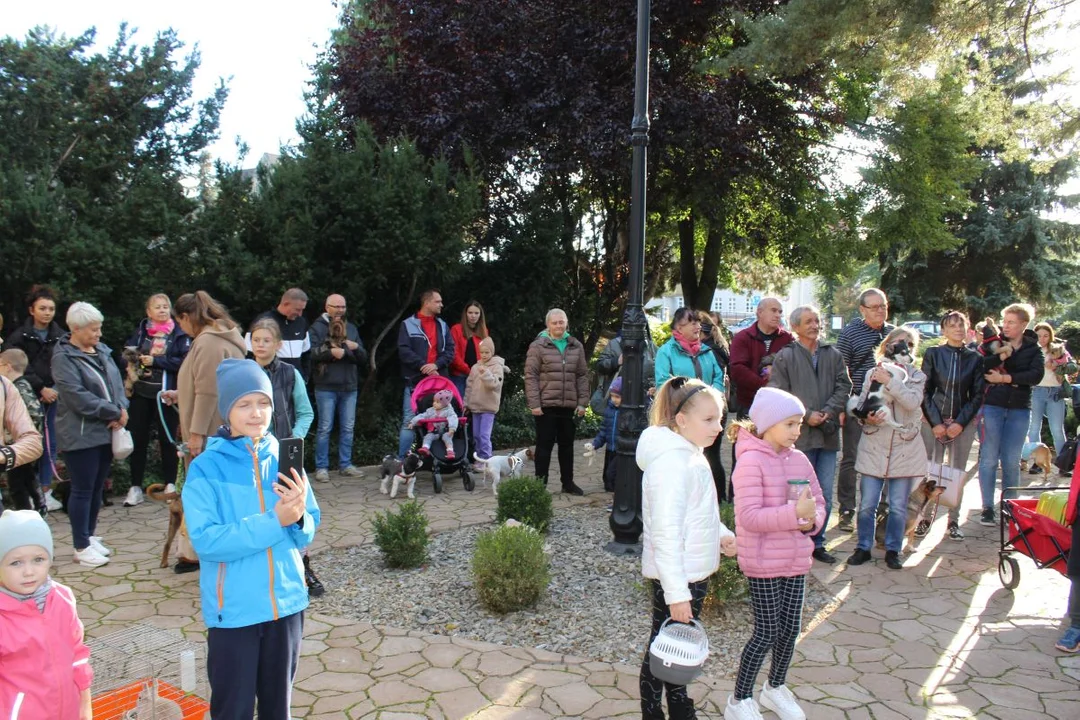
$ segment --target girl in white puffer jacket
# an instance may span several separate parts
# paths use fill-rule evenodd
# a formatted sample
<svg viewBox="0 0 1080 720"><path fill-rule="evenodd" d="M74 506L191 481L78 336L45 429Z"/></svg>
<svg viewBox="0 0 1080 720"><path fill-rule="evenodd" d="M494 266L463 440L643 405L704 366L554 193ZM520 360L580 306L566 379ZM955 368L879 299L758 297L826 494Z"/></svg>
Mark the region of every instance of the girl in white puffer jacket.
<svg viewBox="0 0 1080 720"><path fill-rule="evenodd" d="M666 688L668 709L673 720L697 718L685 686L663 683L651 674L648 649L666 619L685 623L699 616L710 578L719 566L720 552L733 556L736 551L735 535L720 521L715 486L703 448L711 445L719 435L724 402L721 393L698 380L677 376L666 381L657 393L651 411L651 426L641 434L635 460L644 473L642 507L643 529L643 575L650 580L653 601L652 628L640 674L642 717L648 720L663 720L663 693Z"/></svg>

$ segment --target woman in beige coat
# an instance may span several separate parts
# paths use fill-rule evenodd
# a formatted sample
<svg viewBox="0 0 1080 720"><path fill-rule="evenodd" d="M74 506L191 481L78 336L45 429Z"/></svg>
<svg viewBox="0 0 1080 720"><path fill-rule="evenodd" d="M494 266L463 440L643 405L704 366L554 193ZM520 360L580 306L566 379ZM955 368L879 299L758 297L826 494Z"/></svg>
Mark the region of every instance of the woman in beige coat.
<svg viewBox="0 0 1080 720"><path fill-rule="evenodd" d="M871 415L863 425L857 456L856 471L861 474L860 501L857 524L858 538L857 548L848 560L848 565L859 565L871 559L870 548L874 538L876 521L876 509L886 488L890 511L886 527L886 564L891 569L902 569L899 553L902 547L907 501L915 483L927 473L927 457L920 433L922 421L922 403L927 376L913 364L919 339L916 331L901 326L888 334L877 351L878 365L867 373L863 394L868 392L872 382L880 383L885 401L899 429L883 423L879 414ZM911 364L899 363L906 373L906 380L902 381L881 366L886 350L901 340L907 341ZM857 422L856 418L849 415L846 422Z"/></svg>

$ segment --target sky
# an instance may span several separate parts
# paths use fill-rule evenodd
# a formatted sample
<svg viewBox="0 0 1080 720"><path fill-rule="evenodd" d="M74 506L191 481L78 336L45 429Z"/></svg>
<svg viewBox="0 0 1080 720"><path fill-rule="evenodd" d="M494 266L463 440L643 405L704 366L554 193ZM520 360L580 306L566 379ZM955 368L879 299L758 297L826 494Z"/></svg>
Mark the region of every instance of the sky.
<svg viewBox="0 0 1080 720"><path fill-rule="evenodd" d="M23 39L30 28L45 24L68 36L76 36L93 26L97 28L97 49L103 50L114 42L122 21L139 30L132 41L141 46L150 43L157 32L172 27L185 45L185 54L197 45L203 61L194 81L194 98L209 97L220 78L226 79L230 93L221 117L219 140L208 149L213 156L230 161L237 160L236 141L237 135L250 147L245 166L252 166L264 152L276 153L281 144L296 141L295 120L305 112L303 93L319 50L327 45L331 31L337 24L337 11L331 0L275 0L255 3L250 0L189 0L179 3L150 0L54 0L24 1L10 0L0 14L0 35Z"/></svg>

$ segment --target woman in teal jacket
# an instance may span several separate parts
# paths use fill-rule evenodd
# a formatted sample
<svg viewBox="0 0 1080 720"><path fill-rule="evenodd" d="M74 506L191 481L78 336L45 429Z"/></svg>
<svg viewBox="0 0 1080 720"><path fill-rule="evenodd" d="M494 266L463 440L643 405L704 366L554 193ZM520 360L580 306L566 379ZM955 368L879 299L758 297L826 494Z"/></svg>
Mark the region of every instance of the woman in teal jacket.
<svg viewBox="0 0 1080 720"><path fill-rule="evenodd" d="M309 604L301 551L311 543L320 520L319 509L305 475L294 472L292 479L278 473L278 440L268 432L273 416L273 389L266 373L252 360L225 359L217 368L218 408L227 424L191 463L182 495L188 532L201 561L200 591L203 618L208 630L207 670L211 689L211 715L216 718L252 717L257 698L260 718L288 720L292 687L302 642L303 612Z"/></svg>
<svg viewBox="0 0 1080 720"><path fill-rule="evenodd" d="M723 393L724 389L723 372L710 348L702 344L700 337L700 322L696 311L690 308L683 307L676 310L672 322L672 338L659 349L656 356L654 369L655 377L655 386L659 389L670 377L679 376L699 379Z"/></svg>

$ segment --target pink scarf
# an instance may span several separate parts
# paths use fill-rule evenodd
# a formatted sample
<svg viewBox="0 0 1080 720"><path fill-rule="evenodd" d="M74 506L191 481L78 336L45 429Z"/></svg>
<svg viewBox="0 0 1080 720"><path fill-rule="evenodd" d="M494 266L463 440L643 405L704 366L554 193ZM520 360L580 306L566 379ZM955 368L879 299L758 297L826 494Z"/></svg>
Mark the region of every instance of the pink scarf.
<svg viewBox="0 0 1080 720"><path fill-rule="evenodd" d="M175 322L170 318L166 323L157 323L153 321L148 321L147 329L148 335L152 336L161 335L167 336L171 334L175 326Z"/></svg>
<svg viewBox="0 0 1080 720"><path fill-rule="evenodd" d="M693 357L695 357L700 353L701 345L701 339L696 339L691 341L686 338L677 332L673 332L673 336L682 348Z"/></svg>

